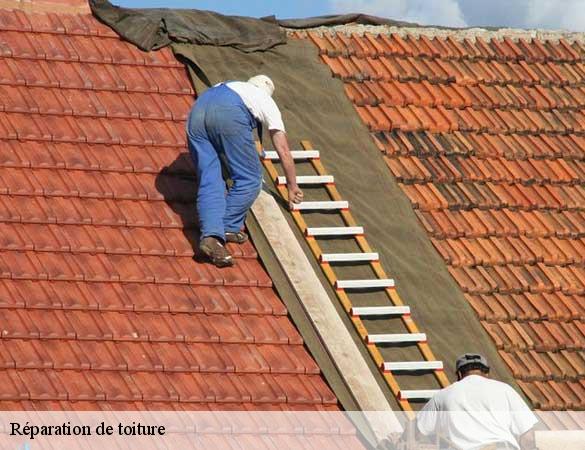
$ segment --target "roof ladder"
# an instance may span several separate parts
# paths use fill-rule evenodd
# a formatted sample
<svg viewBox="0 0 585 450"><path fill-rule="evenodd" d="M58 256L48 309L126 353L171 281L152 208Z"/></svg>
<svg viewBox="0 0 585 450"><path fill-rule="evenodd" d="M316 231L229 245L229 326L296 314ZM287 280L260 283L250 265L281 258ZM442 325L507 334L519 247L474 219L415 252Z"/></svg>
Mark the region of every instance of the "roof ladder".
<svg viewBox="0 0 585 450"><path fill-rule="evenodd" d="M372 250L364 234L364 229L356 223L349 209L349 203L343 199L339 193L333 176L327 173L319 157L319 151L313 150L308 140L301 143L304 150L291 152L293 159L311 164L315 175L297 175L296 183L311 186L310 193L320 189L326 190L329 201L304 201L293 206L291 214L327 279L335 291L337 297L386 382L401 407L410 417L414 417L412 402L429 400L438 389L407 390L409 376L432 372L439 388L450 384L443 370L443 363L436 359L427 341L427 335L419 330L412 317L410 307L404 304L395 288L395 280L387 276L380 261L380 255ZM279 155L273 151L265 151L257 144L264 166L282 197L287 200L286 177L280 175L273 161L279 161ZM405 361L388 361L382 355L382 348L404 346L417 348L421 355L421 360ZM340 218L344 226L326 226L308 227L305 218L312 212L326 213L330 216ZM368 265L374 275L361 279L339 279L337 273L341 267L355 266L364 271L364 265ZM336 243L340 250L347 248L347 241L354 241L359 250L335 252ZM332 251L323 253L322 246L325 239ZM363 305L364 302L376 301L369 295L382 297L372 305ZM376 333L369 332L367 327L376 322ZM359 300L364 290L369 290L367 300ZM380 332L386 325L391 332ZM406 331L395 332L397 325ZM363 304L354 305L357 300Z"/></svg>

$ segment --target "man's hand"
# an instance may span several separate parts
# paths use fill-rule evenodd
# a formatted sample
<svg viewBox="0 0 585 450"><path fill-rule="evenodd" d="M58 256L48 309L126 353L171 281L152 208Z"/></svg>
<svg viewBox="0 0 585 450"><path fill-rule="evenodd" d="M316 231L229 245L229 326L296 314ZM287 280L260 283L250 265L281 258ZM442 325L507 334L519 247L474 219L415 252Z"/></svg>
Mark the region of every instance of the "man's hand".
<svg viewBox="0 0 585 450"><path fill-rule="evenodd" d="M302 191L297 185L293 186L288 185L288 191L289 207L292 211L293 207L293 204L298 204L302 202L304 195Z"/></svg>
<svg viewBox="0 0 585 450"><path fill-rule="evenodd" d="M289 207L292 210L294 204L302 203L303 197L303 193L296 183L296 172L294 162L289 149L288 141L286 135L283 131L275 130L270 131L273 144L280 158L287 182Z"/></svg>

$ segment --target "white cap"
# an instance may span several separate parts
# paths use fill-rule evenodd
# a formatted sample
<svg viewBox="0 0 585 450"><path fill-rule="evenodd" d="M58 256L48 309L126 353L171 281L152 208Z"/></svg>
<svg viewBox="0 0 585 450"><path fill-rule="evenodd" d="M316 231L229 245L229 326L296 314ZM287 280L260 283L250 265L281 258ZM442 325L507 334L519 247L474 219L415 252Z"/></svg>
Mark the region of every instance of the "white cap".
<svg viewBox="0 0 585 450"><path fill-rule="evenodd" d="M263 90L270 96L272 96L275 89L274 84L268 76L264 75L257 75L250 78L248 82L259 88Z"/></svg>

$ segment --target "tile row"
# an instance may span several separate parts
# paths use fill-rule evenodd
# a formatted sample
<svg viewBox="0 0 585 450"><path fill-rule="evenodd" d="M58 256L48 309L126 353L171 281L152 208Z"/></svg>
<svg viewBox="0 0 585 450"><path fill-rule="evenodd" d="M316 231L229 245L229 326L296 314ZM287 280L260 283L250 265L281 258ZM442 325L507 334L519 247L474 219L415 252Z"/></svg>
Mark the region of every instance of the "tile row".
<svg viewBox="0 0 585 450"><path fill-rule="evenodd" d="M26 32L3 29L0 23L0 55L7 58L46 60L124 65L133 65L163 67L171 68L182 67L181 63L174 58L169 48L153 52L142 52L132 44L118 38L114 39L105 37L79 34L60 34L41 32Z"/></svg>
<svg viewBox="0 0 585 450"><path fill-rule="evenodd" d="M83 143L117 145L152 146L174 147L185 148L186 140L183 122L150 120L147 127L144 121L139 119L130 119L78 116L63 116L16 113L0 113L0 140L40 141L63 142L76 144Z"/></svg>
<svg viewBox="0 0 585 450"><path fill-rule="evenodd" d="M98 91L79 89L46 88L40 87L9 85L0 85L0 111L5 112L63 116L73 116L115 118L166 121L185 121L193 100L193 96L188 94L162 94L158 93Z"/></svg>
<svg viewBox="0 0 585 450"><path fill-rule="evenodd" d="M185 203L195 202L197 189L195 178L191 176L174 175L167 172L158 174L148 173L133 173L56 169L27 169L7 167L0 169L0 195L22 196L73 197L101 199L164 201L168 203L180 202Z"/></svg>
<svg viewBox="0 0 585 450"><path fill-rule="evenodd" d="M72 401L40 400L20 400L16 401L6 400L0 400L0 406L3 411L130 411L176 411L180 412L199 411L213 412L232 411L275 411L279 412L302 411L321 411L328 412L339 411L339 406L332 404L316 404L308 405L304 404L268 403L261 403L241 402L237 403L225 402L219 404L214 402L180 403L163 401L129 402L120 401L116 402L80 400ZM322 419L328 417L322 415L318 418Z"/></svg>
<svg viewBox="0 0 585 450"><path fill-rule="evenodd" d="M469 107L458 109L448 109L442 106L432 107L415 106L411 105L405 107L381 105L375 107L367 106L356 106L356 111L372 132L389 131L396 129L406 132L414 132L429 131L433 133L447 133L457 131L462 131L480 133L488 133L493 135L504 134L524 134L535 135L545 133L553 135L562 134L575 134L582 135L585 131L585 113L581 111L541 110L522 109L518 110L494 109L476 109Z"/></svg>
<svg viewBox="0 0 585 450"><path fill-rule="evenodd" d="M19 9L0 9L0 30L7 31L17 31L39 33L46 33L108 37L112 38L119 39L118 35L109 27L94 19L90 14L74 14L25 12Z"/></svg>
<svg viewBox="0 0 585 450"><path fill-rule="evenodd" d="M505 184L487 183L473 183L461 182L459 183L446 183L400 184L403 190L411 201L414 207L426 211L436 209L461 209L468 210L473 208L488 209L500 209L505 208L518 209L524 211L541 210L551 210L560 211L567 210L582 211L585 207L585 191L582 185L524 185L520 183Z"/></svg>
<svg viewBox="0 0 585 450"><path fill-rule="evenodd" d="M585 160L585 137L574 134L543 134L529 135L512 133L508 134L498 134L455 131L451 133L405 132L397 130L372 133L374 141L382 152L391 155L426 155L430 156L447 155L475 156L486 159L495 158L502 158L508 160L521 160L529 158L550 160L555 159L561 159L560 164L573 160Z"/></svg>
<svg viewBox="0 0 585 450"><path fill-rule="evenodd" d="M550 322L546 321L538 322L524 322L511 321L511 322L481 323L490 335L499 350L509 351L526 351L533 350L539 352L557 352L564 350L582 354L585 347L585 322L581 321L561 322ZM577 372L576 378L585 379L581 370L583 366L583 360L582 355L577 361L576 356L570 360Z"/></svg>
<svg viewBox="0 0 585 450"><path fill-rule="evenodd" d="M63 309L151 312L224 314L287 315L287 310L270 288L223 287L215 286L162 285L130 283L92 283L51 281L3 280L0 286L0 308Z"/></svg>
<svg viewBox="0 0 585 450"><path fill-rule="evenodd" d="M565 423L572 417L563 411L567 409L582 411L585 407L585 383L582 379L578 381L560 382L550 381L546 382L536 381L531 383L520 381L517 382L530 401L533 407L540 410L551 411L561 411L562 416L559 420L561 424L565 424L579 427L582 425L576 422L569 424ZM545 421L552 420L551 416L546 416Z"/></svg>
<svg viewBox="0 0 585 450"><path fill-rule="evenodd" d="M542 421L549 429L566 430L573 430L582 429L585 421L581 412L577 410L565 409L566 410L546 411L541 413Z"/></svg>
<svg viewBox="0 0 585 450"><path fill-rule="evenodd" d="M487 295L495 293L507 294L534 293L546 293L561 292L567 295L585 295L585 268L573 265L565 266L549 266L539 263L534 265L480 266L473 267L463 266L459 267L448 266L449 271L453 277L459 284L463 292L475 295Z"/></svg>
<svg viewBox="0 0 585 450"><path fill-rule="evenodd" d="M533 158L509 160L497 157L491 158L480 158L473 156L445 155L440 154L435 156L421 155L397 156L387 157L386 161L393 175L399 182L409 184L435 181L439 183L476 182L510 183L535 184L567 184L572 185L581 184L585 177L585 161L571 160L566 161L561 159L546 160Z"/></svg>
<svg viewBox="0 0 585 450"><path fill-rule="evenodd" d="M434 84L424 80L420 82L401 82L396 80L375 82L367 81L361 82L350 81L344 84L345 90L351 101L359 106L376 106L380 104L403 106L411 105L432 107L443 106L450 109L458 109L466 107L497 109L544 109L577 110L581 108L585 97L585 91L582 86L564 87L534 85L536 86L490 85L479 84L473 85L460 85L455 83L443 84Z"/></svg>
<svg viewBox="0 0 585 450"><path fill-rule="evenodd" d="M432 239L432 243L448 265L457 267L464 266L501 266L509 264L530 264L543 263L547 265L572 265L585 266L585 239L533 238L527 238L523 236L517 237L497 237L470 239L466 238L454 239Z"/></svg>
<svg viewBox="0 0 585 450"><path fill-rule="evenodd" d="M474 39L465 38L461 39L455 36L429 38L422 32L418 37L411 33L403 36L397 33L384 33L374 34L367 32L362 35L355 33L348 35L341 33L322 33L309 32L305 35L317 45L321 54L327 55L331 57L340 56L356 56L360 58L368 57L411 56L423 58L457 59L474 60L522 61L537 62L552 61L577 62L585 59L585 45L577 40L571 42L562 38L557 41L524 38L514 39L507 37L500 39L494 38L486 40L479 36ZM300 32L296 37L305 37Z"/></svg>
<svg viewBox="0 0 585 450"><path fill-rule="evenodd" d="M138 283L90 283L79 281L64 281L0 279L0 308L52 310L56 309L90 311L108 311L123 312L127 311L176 314L185 313L256 315L286 316L288 311L271 287L210 286L197 286L170 284Z"/></svg>
<svg viewBox="0 0 585 450"><path fill-rule="evenodd" d="M198 262L190 257L167 257L142 255L138 256L128 255L51 252L21 251L0 251L0 278L28 280L74 281L128 283L148 283L206 285L213 286L272 287L272 282L257 259L240 258L237 264L232 267L220 270L211 265Z"/></svg>
<svg viewBox="0 0 585 450"><path fill-rule="evenodd" d="M70 224L77 225L120 226L155 228L159 227L189 229L198 226L194 203L168 202L168 207L162 207L167 203L150 201L122 200L107 198L102 199L87 197L34 196L22 195L15 196L5 195L0 195L0 221L5 222L39 223L44 224L52 223L62 225Z"/></svg>
<svg viewBox="0 0 585 450"><path fill-rule="evenodd" d="M583 212L575 211L522 211L506 209L496 210L483 210L476 208L468 210L436 210L428 211L414 210L426 231L433 237L439 239L449 238L453 239L465 237L470 238L507 237L549 238L556 237L563 239L582 239L585 235L585 216Z"/></svg>
<svg viewBox="0 0 585 450"><path fill-rule="evenodd" d="M0 251L9 250L47 252L54 252L133 255L169 256L193 257L199 239L198 229L172 229L129 227L98 227L90 225L23 224L19 223L6 223L0 222ZM248 241L242 245L228 244L235 257L242 258L257 258L258 256L252 244Z"/></svg>
<svg viewBox="0 0 585 450"><path fill-rule="evenodd" d="M0 167L30 168L39 169L72 169L92 171L152 173L158 174L162 172L170 174L183 175L194 175L195 171L189 154L176 147L115 145L76 143L36 141L5 140L0 142L2 149L0 156Z"/></svg>
<svg viewBox="0 0 585 450"><path fill-rule="evenodd" d="M481 320L491 323L502 321L506 322L511 320L526 321L563 321L578 320L585 317L585 297L576 295L569 296L559 292L535 294L524 292L519 294L506 294L492 293L484 295L465 295L467 299Z"/></svg>
<svg viewBox="0 0 585 450"><path fill-rule="evenodd" d="M0 343L0 368L5 369L27 369L90 370L95 371L112 370L116 371L173 372L234 373L319 374L319 368L301 345L283 345L224 343L220 344L204 343L180 343L160 342L146 343L127 341L51 340L38 340L3 339Z"/></svg>
<svg viewBox="0 0 585 450"><path fill-rule="evenodd" d="M137 401L168 402L221 402L236 403L242 402L257 403L315 403L336 404L336 398L319 375L268 374L255 374L171 373L134 372L130 374L117 371L83 371L67 370L7 369L0 372L0 382L3 388L0 398L5 401L31 400L78 401L96 401L133 402Z"/></svg>
<svg viewBox="0 0 585 450"><path fill-rule="evenodd" d="M53 345L58 351L64 340L96 341L93 345L94 351L100 353L100 342L109 341L155 342L179 343L183 342L246 344L302 345L303 341L287 316L189 313L126 312L86 310L30 309L19 309L3 308L0 319L3 340L15 339L42 340L44 350ZM43 342L50 339L56 343Z"/></svg>
<svg viewBox="0 0 585 450"><path fill-rule="evenodd" d="M557 352L537 352L533 350L527 351L517 351L513 352L499 351L500 356L507 363L516 379L527 381L546 381L550 380L561 381L567 380L576 381L584 378L585 362L582 352L562 350Z"/></svg>
<svg viewBox="0 0 585 450"><path fill-rule="evenodd" d="M0 59L0 85L18 85L34 87L107 91L123 92L128 91L136 92L193 95L194 91L190 84L184 67L167 67L74 62L54 60L24 59L5 57Z"/></svg>
<svg viewBox="0 0 585 450"><path fill-rule="evenodd" d="M579 62L570 64L554 61L545 62L503 61L433 59L403 56L395 56L375 58L368 57L360 58L356 56L342 57L331 57L321 54L321 60L331 69L333 76L345 81L362 81L366 80L379 81L399 80L404 82L425 80L437 84L456 83L460 85L472 85L481 84L503 86L507 85L520 86L527 85L560 86L581 86L585 75L585 63Z"/></svg>

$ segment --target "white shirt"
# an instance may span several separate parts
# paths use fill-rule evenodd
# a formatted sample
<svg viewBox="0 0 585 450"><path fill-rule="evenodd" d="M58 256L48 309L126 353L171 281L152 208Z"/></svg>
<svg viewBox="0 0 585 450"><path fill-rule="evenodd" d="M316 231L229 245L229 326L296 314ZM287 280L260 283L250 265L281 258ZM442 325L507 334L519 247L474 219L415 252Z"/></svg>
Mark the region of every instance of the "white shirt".
<svg viewBox="0 0 585 450"><path fill-rule="evenodd" d="M257 120L261 121L266 128L270 130L279 130L284 132L285 129L280 110L272 98L263 90L248 82L233 81L226 83L226 86L238 94L246 106Z"/></svg>
<svg viewBox="0 0 585 450"><path fill-rule="evenodd" d="M440 391L433 397L417 415L417 425L420 432L424 435L429 435L438 432L458 447L464 450L478 449L491 443L506 442L519 448L516 437L521 435L530 430L538 421L536 417L516 391L510 386L504 383L477 375L470 375Z"/></svg>

